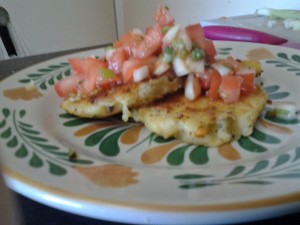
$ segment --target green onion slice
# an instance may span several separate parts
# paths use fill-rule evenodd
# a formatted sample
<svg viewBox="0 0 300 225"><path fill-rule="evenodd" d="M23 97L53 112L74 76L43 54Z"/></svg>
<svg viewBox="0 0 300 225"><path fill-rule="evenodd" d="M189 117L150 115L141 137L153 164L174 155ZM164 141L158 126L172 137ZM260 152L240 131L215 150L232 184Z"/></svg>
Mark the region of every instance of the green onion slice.
<svg viewBox="0 0 300 225"><path fill-rule="evenodd" d="M163 61L168 62L166 63L171 63L173 59L174 56L174 52L173 48L169 47L166 47L163 53Z"/></svg>
<svg viewBox="0 0 300 225"><path fill-rule="evenodd" d="M196 48L192 50L191 55L193 61L199 61L203 60L204 56L204 54L203 50L199 48Z"/></svg>

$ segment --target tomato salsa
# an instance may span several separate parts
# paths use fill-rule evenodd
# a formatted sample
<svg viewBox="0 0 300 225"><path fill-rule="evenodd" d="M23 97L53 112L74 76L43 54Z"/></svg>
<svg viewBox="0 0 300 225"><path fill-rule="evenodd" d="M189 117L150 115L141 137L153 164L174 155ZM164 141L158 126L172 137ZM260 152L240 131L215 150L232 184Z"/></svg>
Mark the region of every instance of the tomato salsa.
<svg viewBox="0 0 300 225"><path fill-rule="evenodd" d="M125 34L111 46L107 47L105 52L105 56L101 58L92 57L82 58L70 58L68 61L72 68L71 75L59 81L55 85L55 89L58 95L65 98L72 94L87 95L95 90L109 88L132 82L139 82L153 77L162 75L169 70L174 70L175 74L180 77L186 77L185 86L185 95L187 99L192 100L202 96L207 96L212 100L221 100L227 103L233 103L238 101L241 96L251 94L255 89L255 84L254 79L261 71L259 62L235 60L232 56L222 60L215 60L216 50L213 42L205 37L200 23L184 26L175 23L175 21L169 10L166 6L160 6L156 12L154 18L154 24L143 32L139 29L135 29Z"/></svg>

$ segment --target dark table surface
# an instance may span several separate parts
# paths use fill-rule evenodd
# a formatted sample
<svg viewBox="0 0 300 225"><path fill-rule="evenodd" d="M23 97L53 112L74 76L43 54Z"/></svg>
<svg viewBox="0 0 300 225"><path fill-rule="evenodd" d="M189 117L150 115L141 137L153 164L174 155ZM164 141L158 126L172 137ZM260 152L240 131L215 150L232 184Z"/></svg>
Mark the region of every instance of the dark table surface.
<svg viewBox="0 0 300 225"><path fill-rule="evenodd" d="M58 210L41 204L21 195L17 193L14 193L16 198L16 204L20 211L21 225L101 225L120 225L124 223L119 223L100 220L85 217L76 215ZM21 58L17 58L1 61L0 62L0 80L22 69L37 63L56 57L67 54L72 53L83 50L88 50L89 48L84 49L79 49L61 52L38 55L27 57ZM298 213L294 213L284 216L279 217L275 217L271 219L259 221L254 222L244 223L244 225L267 225L300 224L300 208Z"/></svg>

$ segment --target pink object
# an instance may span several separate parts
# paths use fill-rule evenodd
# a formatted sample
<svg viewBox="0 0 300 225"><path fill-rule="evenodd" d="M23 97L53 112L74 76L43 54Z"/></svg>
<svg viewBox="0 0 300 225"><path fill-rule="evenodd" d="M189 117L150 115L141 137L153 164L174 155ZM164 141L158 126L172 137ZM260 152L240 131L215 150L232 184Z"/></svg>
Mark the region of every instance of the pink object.
<svg viewBox="0 0 300 225"><path fill-rule="evenodd" d="M283 38L263 32L245 28L242 28L230 26L222 26L215 25L211 26L207 26L203 27L204 33L206 38L213 40L217 40L238 41L248 42L261 43L275 45L276 45L293 48L300 49L300 43L290 42L287 39Z"/></svg>
<svg viewBox="0 0 300 225"><path fill-rule="evenodd" d="M219 40L238 41L251 42L268 44L277 45L287 42L287 40L283 38L277 36L262 32L249 29L236 27L226 26L205 26L203 28L206 38L213 40Z"/></svg>

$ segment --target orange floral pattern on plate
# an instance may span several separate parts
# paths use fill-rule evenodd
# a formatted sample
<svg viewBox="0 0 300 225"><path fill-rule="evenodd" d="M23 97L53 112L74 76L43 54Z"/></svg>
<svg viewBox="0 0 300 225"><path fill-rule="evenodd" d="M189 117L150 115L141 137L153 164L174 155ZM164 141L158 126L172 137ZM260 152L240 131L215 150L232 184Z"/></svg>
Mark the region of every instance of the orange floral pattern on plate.
<svg viewBox="0 0 300 225"><path fill-rule="evenodd" d="M229 160L233 161L241 159L241 157L240 153L236 150L232 144L225 144L225 145L218 147L218 153L223 157Z"/></svg>
<svg viewBox="0 0 300 225"><path fill-rule="evenodd" d="M161 161L164 156L174 147L180 143L182 143L182 141L173 141L173 142L162 145L157 146L144 151L141 157L141 161L145 164L153 164L158 162Z"/></svg>
<svg viewBox="0 0 300 225"><path fill-rule="evenodd" d="M95 184L100 185L98 186L109 187L120 188L125 187L138 183L138 181L135 177L139 174L137 172L133 171L131 167L129 167L117 164L110 164L106 165L102 165L87 167L80 166L76 166L73 168L83 175L89 180Z"/></svg>
<svg viewBox="0 0 300 225"><path fill-rule="evenodd" d="M82 128L78 130L74 133L75 136L80 137L85 136L103 128L108 127L115 125L120 125L125 124L121 121L107 121L105 122L90 124L89 125Z"/></svg>
<svg viewBox="0 0 300 225"><path fill-rule="evenodd" d="M140 124L138 124L138 125L131 128L130 128L123 133L120 138L120 141L124 144L133 144L137 142L138 140L138 138L142 129L143 127L144 129L144 125Z"/></svg>
<svg viewBox="0 0 300 225"><path fill-rule="evenodd" d="M19 87L21 88L16 88L4 90L3 93L4 96L12 100L30 100L39 98L43 96L41 92L37 89L32 90L28 90L24 87Z"/></svg>
<svg viewBox="0 0 300 225"><path fill-rule="evenodd" d="M289 134L293 132L290 128L282 126L272 123L269 122L265 120L261 119L259 121L262 126L274 132L284 134Z"/></svg>
<svg viewBox="0 0 300 225"><path fill-rule="evenodd" d="M265 48L256 48L251 50L246 54L246 57L251 60L257 60L270 59L275 58L275 57L272 52Z"/></svg>

